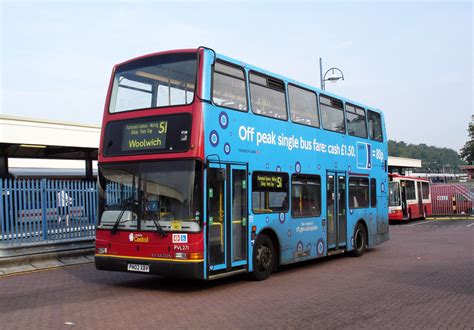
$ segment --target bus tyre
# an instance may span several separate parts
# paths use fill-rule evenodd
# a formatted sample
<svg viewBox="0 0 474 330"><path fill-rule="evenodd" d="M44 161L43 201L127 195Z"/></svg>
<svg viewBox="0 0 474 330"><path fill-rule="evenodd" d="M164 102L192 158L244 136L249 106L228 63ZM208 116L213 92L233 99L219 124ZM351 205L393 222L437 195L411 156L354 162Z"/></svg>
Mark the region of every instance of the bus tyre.
<svg viewBox="0 0 474 330"><path fill-rule="evenodd" d="M265 234L260 234L257 238L254 245L253 252L252 260L253 266L253 271L250 275L251 279L258 281L263 280L269 277L274 269L275 263L275 252L273 243L271 239Z"/></svg>
<svg viewBox="0 0 474 330"><path fill-rule="evenodd" d="M352 252L352 256L355 257L359 257L363 255L366 249L367 243L367 234L364 226L360 223L358 223L355 228L354 235L354 249Z"/></svg>

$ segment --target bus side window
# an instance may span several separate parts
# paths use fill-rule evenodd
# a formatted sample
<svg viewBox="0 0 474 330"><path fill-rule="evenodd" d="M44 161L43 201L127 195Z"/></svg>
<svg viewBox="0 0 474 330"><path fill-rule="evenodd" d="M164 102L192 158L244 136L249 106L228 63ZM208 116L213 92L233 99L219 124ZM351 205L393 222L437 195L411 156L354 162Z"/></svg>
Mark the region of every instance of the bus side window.
<svg viewBox="0 0 474 330"><path fill-rule="evenodd" d="M317 106L317 102L316 93L305 89L300 88L290 84L288 87L289 100L289 104L291 115L291 119L293 122L314 127L319 127L319 116Z"/></svg>
<svg viewBox="0 0 474 330"><path fill-rule="evenodd" d="M430 197L430 192L429 183L427 182L422 182L422 198L425 199L429 199Z"/></svg>
<svg viewBox="0 0 474 330"><path fill-rule="evenodd" d="M238 67L220 62L215 62L213 74L213 81L212 98L215 105L229 108L241 111L247 111L247 101L245 77L243 69Z"/></svg>
<svg viewBox="0 0 474 330"><path fill-rule="evenodd" d="M377 202L376 187L376 180L375 178L371 178L370 181L371 205L371 207L376 207Z"/></svg>
<svg viewBox="0 0 474 330"><path fill-rule="evenodd" d="M322 125L324 129L341 133L345 133L344 112L343 104L340 100L333 98L320 95L320 108L322 121Z"/></svg>
<svg viewBox="0 0 474 330"><path fill-rule="evenodd" d="M252 175L252 209L254 213L265 213L288 212L288 186L289 176L287 173L277 172L271 172L255 171Z"/></svg>
<svg viewBox="0 0 474 330"><path fill-rule="evenodd" d="M288 116L287 116L285 92L285 86L283 81L267 76L251 72L249 75L250 85L250 96L252 111L253 113L264 116L283 120L287 120Z"/></svg>
<svg viewBox="0 0 474 330"><path fill-rule="evenodd" d="M366 116L365 111L363 108L354 105L346 104L346 114L347 130L349 135L365 138L367 138Z"/></svg>
<svg viewBox="0 0 474 330"><path fill-rule="evenodd" d="M382 125L381 118L380 114L369 110L367 115L368 119L369 131L370 138L373 140L379 141L383 141Z"/></svg>
<svg viewBox="0 0 474 330"><path fill-rule="evenodd" d="M349 208L367 208L369 205L369 182L368 178L350 177L349 180Z"/></svg>
<svg viewBox="0 0 474 330"><path fill-rule="evenodd" d="M312 175L300 175L294 174L292 177L292 196L291 213L294 218L303 217L310 217L319 216L321 213L321 181L320 176Z"/></svg>
<svg viewBox="0 0 474 330"><path fill-rule="evenodd" d="M410 180L406 180L405 183L406 195L406 199L409 200L416 200L415 183L415 182Z"/></svg>

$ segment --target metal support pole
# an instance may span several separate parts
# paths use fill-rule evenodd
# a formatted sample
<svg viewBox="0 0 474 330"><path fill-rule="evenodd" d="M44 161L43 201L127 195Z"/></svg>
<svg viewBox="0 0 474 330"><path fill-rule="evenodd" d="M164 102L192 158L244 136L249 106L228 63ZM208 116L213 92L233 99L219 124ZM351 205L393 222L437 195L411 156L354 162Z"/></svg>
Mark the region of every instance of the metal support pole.
<svg viewBox="0 0 474 330"><path fill-rule="evenodd" d="M6 148L0 148L0 178L8 178L9 174L9 172L8 167L9 169L8 161L8 157Z"/></svg>
<svg viewBox="0 0 474 330"><path fill-rule="evenodd" d="M326 90L325 89L323 78L323 75L322 70L323 72L322 65L322 59L320 56L319 60L320 70L320 86L322 90Z"/></svg>
<svg viewBox="0 0 474 330"><path fill-rule="evenodd" d="M85 160L85 178L87 181L91 181L93 179L93 175L92 160L93 159L89 158Z"/></svg>
<svg viewBox="0 0 474 330"><path fill-rule="evenodd" d="M48 197L47 184L46 179L41 179L40 184L41 197L42 221L42 237L43 241L47 241L48 239L48 225L47 220L48 222L47 211L47 195ZM52 220L55 221L57 220Z"/></svg>

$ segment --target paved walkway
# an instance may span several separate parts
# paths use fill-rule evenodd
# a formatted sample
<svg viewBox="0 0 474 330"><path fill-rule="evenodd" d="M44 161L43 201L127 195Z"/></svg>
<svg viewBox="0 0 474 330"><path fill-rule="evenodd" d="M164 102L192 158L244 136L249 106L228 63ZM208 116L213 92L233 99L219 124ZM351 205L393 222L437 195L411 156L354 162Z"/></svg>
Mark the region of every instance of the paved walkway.
<svg viewBox="0 0 474 330"><path fill-rule="evenodd" d="M25 274L0 277L0 324L3 329L37 328L41 329L74 327L82 329L193 328L338 328L443 329L447 328L474 329L474 258L474 221L448 220L409 223L390 227L391 241L370 250L361 258L338 256L294 266L288 266L264 282L250 282L241 277L228 278L212 282L195 282L172 280L146 275L97 271L91 264Z"/></svg>

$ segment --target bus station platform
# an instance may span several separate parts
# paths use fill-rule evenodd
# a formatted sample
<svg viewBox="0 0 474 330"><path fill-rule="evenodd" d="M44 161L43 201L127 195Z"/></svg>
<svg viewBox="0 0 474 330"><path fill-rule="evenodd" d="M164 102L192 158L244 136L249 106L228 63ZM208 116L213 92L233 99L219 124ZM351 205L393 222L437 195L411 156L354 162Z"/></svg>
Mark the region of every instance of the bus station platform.
<svg viewBox="0 0 474 330"><path fill-rule="evenodd" d="M77 239L77 240L57 242L23 244L18 246L10 246L0 245L0 276L43 270L67 266L89 263L94 261L94 239Z"/></svg>
<svg viewBox="0 0 474 330"><path fill-rule="evenodd" d="M0 276L13 273L26 272L91 262L93 261L97 200L97 194L95 178L96 174L100 127L92 125L43 119L0 115ZM68 212L61 213L66 208Z"/></svg>

